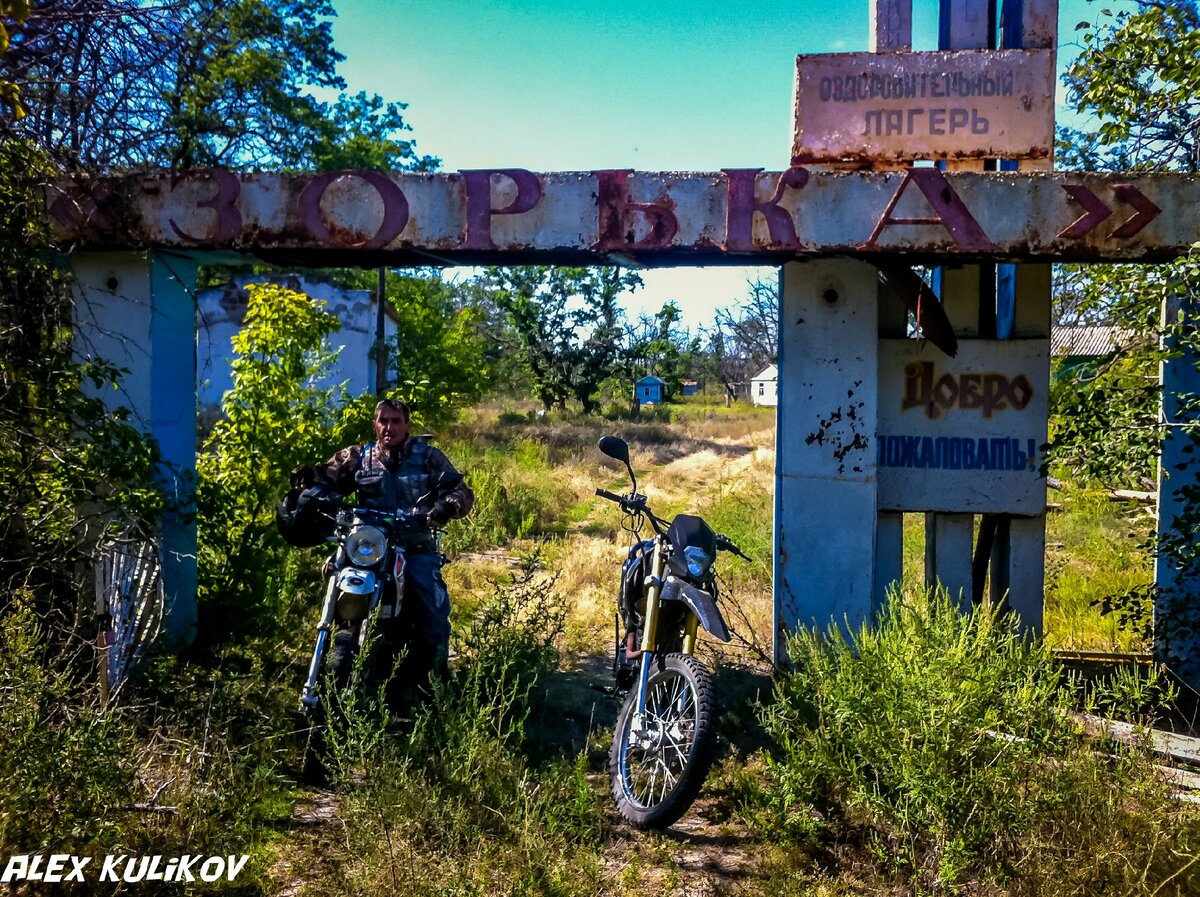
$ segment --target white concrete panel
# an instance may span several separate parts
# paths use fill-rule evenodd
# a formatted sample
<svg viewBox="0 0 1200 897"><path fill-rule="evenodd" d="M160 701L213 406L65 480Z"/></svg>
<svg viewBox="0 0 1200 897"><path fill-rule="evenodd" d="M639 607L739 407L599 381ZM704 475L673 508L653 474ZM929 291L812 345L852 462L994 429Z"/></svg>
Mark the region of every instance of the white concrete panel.
<svg viewBox="0 0 1200 897"><path fill-rule="evenodd" d="M870 617L874 606L873 578L876 519L874 446L877 385L878 280L874 267L852 260L821 260L784 267L780 330L780 394L777 431L776 492L776 659L783 658L782 634L799 625L825 627L834 622L856 626Z"/></svg>
<svg viewBox="0 0 1200 897"><path fill-rule="evenodd" d="M110 386L98 391L85 381L84 392L103 399L109 408L124 407L131 412L132 419L149 429L152 412L151 347L152 311L148 253L77 253L72 256L72 267L76 279L75 332L74 352L82 362L104 360L128 372L115 392Z"/></svg>
<svg viewBox="0 0 1200 897"><path fill-rule="evenodd" d="M966 613L972 607L972 576L973 514L949 514L931 513L926 515L926 587L932 587L939 584L948 591L952 599L956 600Z"/></svg>
<svg viewBox="0 0 1200 897"><path fill-rule="evenodd" d="M75 354L81 360L104 360L125 370L118 389L91 390L110 408L129 408L131 421L156 440L161 454L157 474L170 502L160 522L162 578L166 602L165 635L175 645L188 645L196 635L196 531L193 511L196 419L195 290L196 260L158 251L149 253L76 253L71 258L76 281Z"/></svg>
<svg viewBox="0 0 1200 897"><path fill-rule="evenodd" d="M1044 512L1046 481L1041 469L1046 432L1049 345L1047 340L972 340L960 342L957 356L952 359L918 340L879 340L880 372L878 450L879 507L886 510L1009 513L1035 516Z"/></svg>

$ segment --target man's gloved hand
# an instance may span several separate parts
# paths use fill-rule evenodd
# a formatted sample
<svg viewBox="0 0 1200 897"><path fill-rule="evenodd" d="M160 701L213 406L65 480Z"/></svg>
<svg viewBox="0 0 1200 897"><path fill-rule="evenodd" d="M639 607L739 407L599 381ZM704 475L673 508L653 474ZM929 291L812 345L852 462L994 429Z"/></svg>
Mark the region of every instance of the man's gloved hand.
<svg viewBox="0 0 1200 897"><path fill-rule="evenodd" d="M427 522L430 528L439 529L445 526L453 517L453 506L443 498L435 503L433 507L427 515Z"/></svg>
<svg viewBox="0 0 1200 897"><path fill-rule="evenodd" d="M292 488L307 488L313 485L316 481L316 474L315 469L311 466L301 466L296 468L291 472L290 481Z"/></svg>

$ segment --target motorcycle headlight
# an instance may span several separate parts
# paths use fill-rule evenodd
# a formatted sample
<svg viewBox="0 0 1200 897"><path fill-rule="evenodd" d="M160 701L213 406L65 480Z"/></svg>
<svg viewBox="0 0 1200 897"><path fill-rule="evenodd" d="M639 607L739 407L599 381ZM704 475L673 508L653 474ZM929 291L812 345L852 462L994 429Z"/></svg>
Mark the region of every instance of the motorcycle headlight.
<svg viewBox="0 0 1200 897"><path fill-rule="evenodd" d="M706 553L703 549L697 546L689 546L684 549L683 555L689 575L696 579L704 576L713 562L713 558Z"/></svg>
<svg viewBox="0 0 1200 897"><path fill-rule="evenodd" d="M378 563L384 556L387 546L387 538L381 530L370 526L360 526L352 530L345 541L345 550L351 564L358 566L370 566Z"/></svg>

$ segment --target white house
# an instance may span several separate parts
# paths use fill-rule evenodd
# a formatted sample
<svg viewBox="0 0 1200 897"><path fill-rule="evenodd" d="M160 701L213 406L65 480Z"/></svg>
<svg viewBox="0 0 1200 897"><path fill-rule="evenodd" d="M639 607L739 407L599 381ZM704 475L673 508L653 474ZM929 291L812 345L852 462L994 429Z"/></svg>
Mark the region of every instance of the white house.
<svg viewBox="0 0 1200 897"><path fill-rule="evenodd" d="M750 396L754 405L778 406L778 367L772 363L751 379L750 386Z"/></svg>
<svg viewBox="0 0 1200 897"><path fill-rule="evenodd" d="M331 337L333 345L341 348L338 364L324 385L346 382L352 396L375 391L375 365L371 351L374 345L376 324L375 292L367 290L346 290L328 283L310 281L298 275L281 273L269 275L239 275L229 284L197 291L197 399L201 408L218 406L224 393L232 387L232 337L240 330L245 316L248 298L246 289L249 285L266 282L275 283L325 302L328 310L341 320L341 329ZM385 338L392 341L396 334L395 317L389 306L385 320Z"/></svg>

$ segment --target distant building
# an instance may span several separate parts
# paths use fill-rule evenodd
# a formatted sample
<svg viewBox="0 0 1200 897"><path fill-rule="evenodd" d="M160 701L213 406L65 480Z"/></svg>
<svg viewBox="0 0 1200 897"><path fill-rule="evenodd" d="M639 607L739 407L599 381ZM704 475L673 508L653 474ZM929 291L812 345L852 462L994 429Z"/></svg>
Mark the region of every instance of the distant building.
<svg viewBox="0 0 1200 897"><path fill-rule="evenodd" d="M778 367L773 364L768 366L751 379L750 386L750 394L752 402L756 405L777 406L778 402Z"/></svg>
<svg viewBox="0 0 1200 897"><path fill-rule="evenodd" d="M698 381L690 379L681 380L681 396L690 396L695 394L700 390L700 385Z"/></svg>
<svg viewBox="0 0 1200 897"><path fill-rule="evenodd" d="M1094 325L1074 326L1054 325L1051 331L1051 356L1055 359L1061 359L1058 369L1061 375L1070 374L1084 367L1093 365L1130 346L1137 337L1131 329L1107 325Z"/></svg>
<svg viewBox="0 0 1200 897"><path fill-rule="evenodd" d="M322 386L345 382L351 395L375 392L375 362L372 356L376 324L375 292L367 290L346 290L327 283L310 281L298 275L281 273L269 275L240 275L227 285L199 290L197 294L197 396L200 407L217 408L225 392L232 388L232 337L241 329L247 309L247 286L260 283L274 283L325 302L329 311L341 320L341 329L331 337L333 345L341 348L337 364ZM385 322L385 338L394 340L396 333L395 313L388 307Z"/></svg>
<svg viewBox="0 0 1200 897"><path fill-rule="evenodd" d="M666 393L666 382L652 375L647 375L634 384L634 400L639 403L659 403L663 401Z"/></svg>

